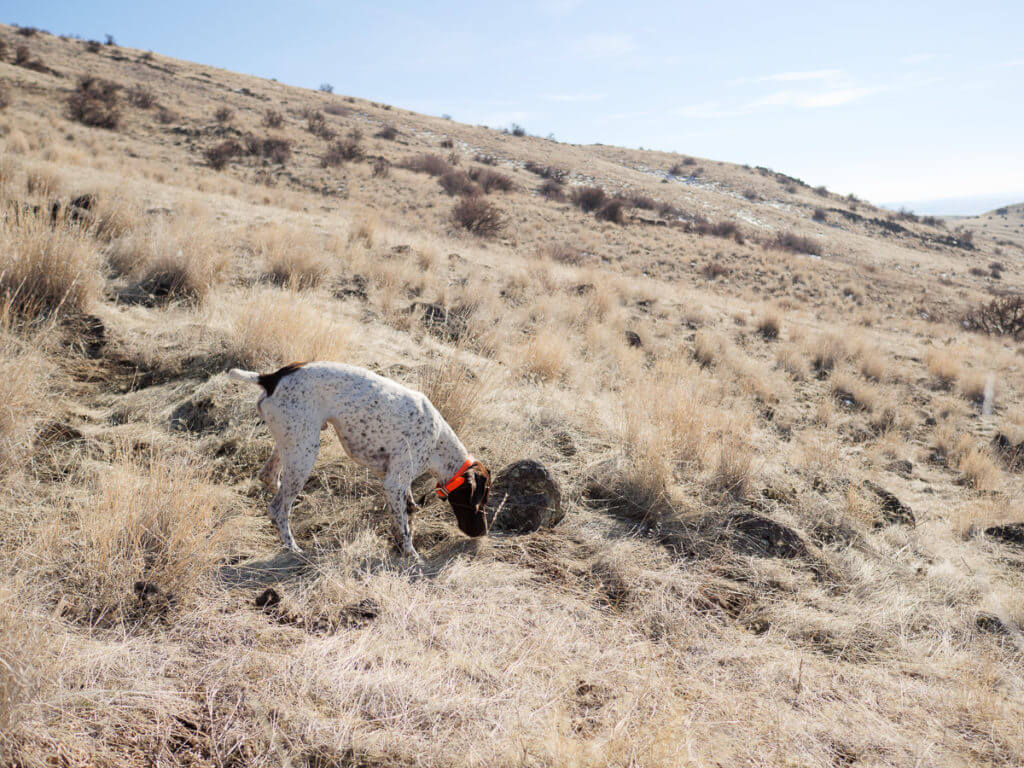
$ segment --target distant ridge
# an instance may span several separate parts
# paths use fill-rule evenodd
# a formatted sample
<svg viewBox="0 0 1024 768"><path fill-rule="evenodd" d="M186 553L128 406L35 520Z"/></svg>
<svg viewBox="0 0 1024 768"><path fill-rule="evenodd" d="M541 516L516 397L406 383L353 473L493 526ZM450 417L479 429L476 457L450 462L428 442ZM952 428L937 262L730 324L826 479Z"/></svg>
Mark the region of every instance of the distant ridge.
<svg viewBox="0 0 1024 768"><path fill-rule="evenodd" d="M1000 207L1020 204L1024 197L1024 190L1014 193L991 194L948 198L887 202L880 204L884 207L893 210L904 208L923 215L966 216L980 215Z"/></svg>

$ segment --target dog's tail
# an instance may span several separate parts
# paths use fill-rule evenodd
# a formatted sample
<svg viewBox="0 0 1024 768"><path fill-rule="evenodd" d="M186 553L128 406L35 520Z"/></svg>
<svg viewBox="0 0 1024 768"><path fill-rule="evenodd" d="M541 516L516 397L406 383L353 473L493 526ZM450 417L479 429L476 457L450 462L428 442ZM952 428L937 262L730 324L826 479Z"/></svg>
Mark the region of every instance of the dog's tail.
<svg viewBox="0 0 1024 768"><path fill-rule="evenodd" d="M260 383L260 374L255 372L245 370L235 368L237 369L231 369L227 374L229 378L240 380L259 385Z"/></svg>

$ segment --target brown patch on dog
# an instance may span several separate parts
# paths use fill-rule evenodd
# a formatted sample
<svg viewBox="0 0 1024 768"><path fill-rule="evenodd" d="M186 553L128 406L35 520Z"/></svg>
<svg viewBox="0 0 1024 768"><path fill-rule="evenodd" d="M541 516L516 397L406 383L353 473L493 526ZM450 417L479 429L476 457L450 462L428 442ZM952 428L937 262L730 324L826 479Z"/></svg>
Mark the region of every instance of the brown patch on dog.
<svg viewBox="0 0 1024 768"><path fill-rule="evenodd" d="M268 397L272 396L280 380L298 370L306 364L306 362L293 362L286 365L274 372L269 374L261 374L258 378L258 382L265 390Z"/></svg>

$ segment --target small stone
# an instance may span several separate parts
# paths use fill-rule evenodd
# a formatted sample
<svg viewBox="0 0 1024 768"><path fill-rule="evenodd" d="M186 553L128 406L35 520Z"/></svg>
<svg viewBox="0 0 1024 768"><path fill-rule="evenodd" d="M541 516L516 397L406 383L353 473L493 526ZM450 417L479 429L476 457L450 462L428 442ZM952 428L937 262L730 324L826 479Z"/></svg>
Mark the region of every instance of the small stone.
<svg viewBox="0 0 1024 768"><path fill-rule="evenodd" d="M746 512L739 512L731 515L725 521L728 530L732 536L733 547L742 553L763 557L773 557L791 559L807 554L807 547L800 535L794 530L771 519Z"/></svg>
<svg viewBox="0 0 1024 768"><path fill-rule="evenodd" d="M1003 542L1020 546L1024 546L1024 522L1016 522L988 527L984 531L986 535L999 540Z"/></svg>
<svg viewBox="0 0 1024 768"><path fill-rule="evenodd" d="M879 499L881 503L882 521L876 527L886 524L904 524L912 526L916 525L916 518L911 508L903 503L892 493L872 482L865 480L864 487L873 492Z"/></svg>

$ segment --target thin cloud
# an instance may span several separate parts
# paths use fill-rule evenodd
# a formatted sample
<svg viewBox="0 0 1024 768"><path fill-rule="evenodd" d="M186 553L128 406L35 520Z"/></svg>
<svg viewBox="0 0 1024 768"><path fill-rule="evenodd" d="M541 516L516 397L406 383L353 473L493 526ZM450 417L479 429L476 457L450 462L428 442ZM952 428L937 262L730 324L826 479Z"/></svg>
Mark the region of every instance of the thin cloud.
<svg viewBox="0 0 1024 768"><path fill-rule="evenodd" d="M901 59L901 63L910 65L923 63L935 59L937 55L930 53L922 53L919 54L908 56Z"/></svg>
<svg viewBox="0 0 1024 768"><path fill-rule="evenodd" d="M744 116L767 109L781 107L804 109L815 109L842 106L882 91L882 87L848 87L823 90L801 90L793 89L776 91L747 102L733 105L724 104L720 102L706 102L677 108L672 112L680 117L696 119L720 119Z"/></svg>
<svg viewBox="0 0 1024 768"><path fill-rule="evenodd" d="M864 98L881 90L875 87L852 87L833 89L822 91L796 91L792 90L780 91L769 94L751 103L750 107L775 106L793 106L801 108L817 108L839 106Z"/></svg>
<svg viewBox="0 0 1024 768"><path fill-rule="evenodd" d="M573 93L552 93L544 94L540 97L546 101L554 102L571 103L596 102L605 99L608 95L601 93L585 93L587 92Z"/></svg>
<svg viewBox="0 0 1024 768"><path fill-rule="evenodd" d="M623 55L634 50L635 44L632 35L624 34L619 35L611 34L598 34L587 36L576 41L572 49L578 54L585 56L597 58Z"/></svg>
<svg viewBox="0 0 1024 768"><path fill-rule="evenodd" d="M765 82L788 82L811 81L832 81L840 79L843 75L842 70L834 69L822 69L820 70L794 71L761 76L747 77L731 81L732 84L739 84Z"/></svg>

